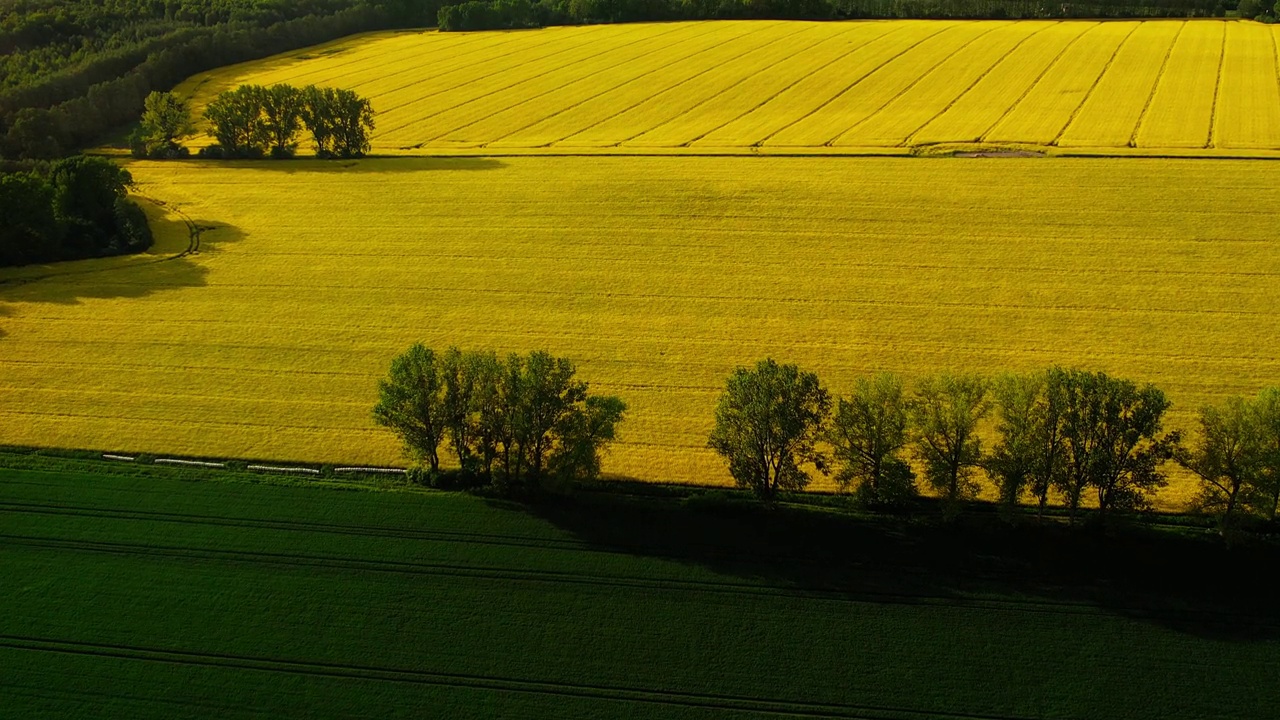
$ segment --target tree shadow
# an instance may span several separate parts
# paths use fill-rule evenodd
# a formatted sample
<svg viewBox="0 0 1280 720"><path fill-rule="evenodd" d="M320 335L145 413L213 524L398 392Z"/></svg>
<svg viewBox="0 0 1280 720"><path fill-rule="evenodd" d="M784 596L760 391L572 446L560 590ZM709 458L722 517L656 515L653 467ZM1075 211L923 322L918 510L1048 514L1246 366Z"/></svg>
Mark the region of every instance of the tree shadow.
<svg viewBox="0 0 1280 720"><path fill-rule="evenodd" d="M0 275L0 317L14 314L11 303L41 303L74 304L86 299L139 298L168 290L206 285L207 268L200 262L200 256L218 252L224 245L242 240L245 234L237 227L216 221L194 220L166 210L162 204L144 200L140 204L145 210L155 238L153 246L141 254L64 262L16 268Z"/></svg>
<svg viewBox="0 0 1280 720"><path fill-rule="evenodd" d="M1280 608L1263 592L1280 557L1280 548L1271 542L1227 549L1217 537L1135 526L1109 529L1071 528L1058 523L1009 525L994 517L965 517L951 523L932 517L873 517L809 507L760 508L744 502L693 504L674 498L640 497L610 492L584 492L567 499L531 504L528 511L590 544L614 552L671 559L757 583L875 603L989 605L1043 612L1104 612L1203 637L1230 641L1261 641L1280 638Z"/></svg>

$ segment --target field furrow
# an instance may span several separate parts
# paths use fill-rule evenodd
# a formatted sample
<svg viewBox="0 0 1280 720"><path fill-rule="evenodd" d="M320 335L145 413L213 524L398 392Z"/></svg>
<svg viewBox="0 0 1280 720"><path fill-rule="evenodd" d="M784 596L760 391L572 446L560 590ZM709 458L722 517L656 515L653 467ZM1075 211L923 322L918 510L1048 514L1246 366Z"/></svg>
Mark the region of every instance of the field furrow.
<svg viewBox="0 0 1280 720"><path fill-rule="evenodd" d="M708 27L687 26L659 36L648 36L574 63L559 63L554 67L480 95L438 113L430 113L422 120L392 133L392 137L402 137L422 143L434 142L443 145L460 142L475 145L491 140L495 135L485 135L472 126L482 121L502 117L503 122L488 124L493 133L507 132L512 125L508 118L530 124L541 117L524 111L537 106L560 108L572 104L571 93L580 100L591 95L598 82L606 88L609 81L620 83L662 67L664 57L693 55L722 46L732 39L765 31L766 26L740 27L738 33L713 33Z"/></svg>
<svg viewBox="0 0 1280 720"><path fill-rule="evenodd" d="M803 118L769 137L763 144L767 146L827 146L841 134L871 116L918 83L921 78L971 44L1006 24L999 22L965 22L927 39L869 73L847 89Z"/></svg>
<svg viewBox="0 0 1280 720"><path fill-rule="evenodd" d="M1265 24L1241 22L1227 25L1226 52L1223 60L1222 85L1218 94L1218 105L1215 115L1214 146L1221 148L1280 148L1280 88L1277 71L1277 53L1273 29Z"/></svg>
<svg viewBox="0 0 1280 720"><path fill-rule="evenodd" d="M610 73L593 80L587 91L595 93L575 105L558 95L547 99L541 111L537 107L521 108L529 117L543 118L524 127L511 123L512 131L505 135L498 128L491 136L496 138L488 147L539 147L580 134L589 139L599 134L616 140L652 127L710 96L745 73L749 73L795 51L795 44L821 27L801 25L779 25L740 40L713 47L680 59L673 58L638 76L627 79L620 73Z"/></svg>
<svg viewBox="0 0 1280 720"><path fill-rule="evenodd" d="M693 41L683 45L663 44L645 49L626 63L615 63L606 59L587 65L590 72L553 87L551 83L560 83L560 78L537 84L538 91L526 97L520 94L505 96L504 100L519 99L487 115L464 123L453 131L431 139L441 145L478 143L484 147L493 139L504 137L514 129L529 127L544 119L573 109L616 88L639 89L650 80L660 88L666 82L674 86L706 70L698 68L698 60L706 60L713 64L719 59L731 59L739 44L762 43L774 38L779 30L783 34L795 31L784 24L758 24L737 35L720 35L711 43Z"/></svg>
<svg viewBox="0 0 1280 720"><path fill-rule="evenodd" d="M1045 26L1040 24L1011 23L993 30L978 41L966 46L925 75L912 87L896 96L886 105L830 144L838 146L879 146L900 144L952 103L1017 47Z"/></svg>
<svg viewBox="0 0 1280 720"><path fill-rule="evenodd" d="M528 98L555 91L561 86L590 75L602 67L625 66L636 58L650 56L664 48L677 48L685 46L709 29L695 24L666 28L642 27L629 34L613 36L603 40L584 37L568 51L550 52L539 61L518 57L502 61L511 63L510 67L479 73L465 68L461 77L444 81L440 86L424 83L387 97L393 108L383 113L383 134L385 141L401 145L437 137L473 120L484 117Z"/></svg>
<svg viewBox="0 0 1280 720"><path fill-rule="evenodd" d="M1141 24L1120 49L1108 69L1057 142L1059 146L1124 147L1129 145L1155 88L1170 52L1179 35L1187 25L1186 21L1152 21Z"/></svg>
<svg viewBox="0 0 1280 720"><path fill-rule="evenodd" d="M1166 67L1137 134L1137 146L1141 148L1202 148L1208 143L1225 32L1228 23L1216 21L1189 22L1169 57Z"/></svg>
<svg viewBox="0 0 1280 720"><path fill-rule="evenodd" d="M1094 27L1097 23L1077 22L1062 22L1051 25L1031 37L1002 60L972 88L958 99L938 117L933 119L910 138L912 144L926 145L953 142L976 142L1005 116L1057 62L1062 54Z"/></svg>
<svg viewBox="0 0 1280 720"><path fill-rule="evenodd" d="M757 51L737 62L716 68L689 83L670 88L658 94L647 94L645 99L625 105L622 111L594 124L562 137L558 145L598 147L624 143L639 147L659 147L679 145L688 131L679 133L674 143L668 134L651 132L660 127L667 127L675 118L688 118L696 124L695 135L710 130L717 117L703 112L706 105L742 84L779 65L789 63L800 52L831 40L833 27L818 25L807 28L803 35L780 38L771 42L766 50Z"/></svg>
<svg viewBox="0 0 1280 720"><path fill-rule="evenodd" d="M182 84L198 112L215 93L242 83L312 83L353 89L370 99L378 116L372 150L393 155L480 154L497 150L519 154L705 154L712 153L901 154L1008 145L1006 149L1136 154L1280 155L1280 40L1275 30L1253 22L1155 19L1142 21L857 21L830 23L749 20L552 27L533 32L375 33L200 75ZM213 141L204 133L191 143L196 149Z"/></svg>
<svg viewBox="0 0 1280 720"><path fill-rule="evenodd" d="M887 25L854 24L845 27L831 28L815 43L804 47L747 77L691 108L646 132L637 139L656 146L673 147L685 146L707 137L766 104L789 88L811 77L822 74L829 68L868 43L891 31ZM742 147L751 143L734 142L728 147Z"/></svg>
<svg viewBox="0 0 1280 720"><path fill-rule="evenodd" d="M1090 30L1087 42L1075 42L1024 97L983 137L984 141L1049 145L1059 136L1108 66L1118 50L1138 25L1127 23L1103 23Z"/></svg>

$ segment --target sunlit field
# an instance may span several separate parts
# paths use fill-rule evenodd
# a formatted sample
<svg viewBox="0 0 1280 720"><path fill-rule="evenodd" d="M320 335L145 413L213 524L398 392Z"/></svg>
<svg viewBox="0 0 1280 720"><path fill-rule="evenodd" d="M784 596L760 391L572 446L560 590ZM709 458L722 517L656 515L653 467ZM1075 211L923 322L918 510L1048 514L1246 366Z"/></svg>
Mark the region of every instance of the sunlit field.
<svg viewBox="0 0 1280 720"><path fill-rule="evenodd" d="M724 466L705 446L717 394L731 368L768 355L816 370L837 394L861 374L892 369L913 377L950 368L994 373L1069 363L1160 384L1176 404L1171 424L1191 429L1194 409L1231 393L1251 393L1280 379L1278 218L1280 167L1266 161L660 157L532 158L379 159L348 163L136 163L128 165L155 217L157 260L191 248L188 223L200 230L196 252L150 264L145 257L6 272L1 278L53 276L0 289L0 443L369 464L402 462L395 438L371 422L377 384L391 358L413 342L518 351L542 348L573 358L595 389L623 396L632 409L605 471L655 481L729 482ZM1191 484L1180 478L1162 502L1173 508L1189 496Z"/></svg>
<svg viewBox="0 0 1280 720"><path fill-rule="evenodd" d="M372 34L197 76L179 88L201 107L217 92L242 83L320 84L353 89L371 99L379 118L373 144L375 153L486 152L738 152L905 153L958 144L1014 146L1058 152L1233 155L1280 150L1280 87L1277 56L1280 28L1257 23L1213 20L1093 21L904 21L845 22L727 21L561 27L522 31L465 33L405 32Z"/></svg>

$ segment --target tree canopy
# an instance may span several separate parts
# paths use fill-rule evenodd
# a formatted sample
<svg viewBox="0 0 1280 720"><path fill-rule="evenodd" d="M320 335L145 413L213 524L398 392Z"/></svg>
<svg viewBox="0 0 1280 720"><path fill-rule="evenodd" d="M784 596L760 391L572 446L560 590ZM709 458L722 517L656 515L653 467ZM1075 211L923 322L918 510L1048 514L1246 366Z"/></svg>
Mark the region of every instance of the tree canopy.
<svg viewBox="0 0 1280 720"><path fill-rule="evenodd" d="M374 410L375 421L397 432L413 460L425 463L434 477L442 473L439 449L444 442L452 447L461 476L489 484L508 495L526 495L596 478L601 473L601 456L614 438L626 412L626 404L618 397L592 395L586 382L577 379L573 362L541 351L501 358L491 351L462 351L454 347L440 354L418 343L392 362L389 376L380 385L380 399Z"/></svg>
<svg viewBox="0 0 1280 720"><path fill-rule="evenodd" d="M715 425L707 444L727 460L730 473L740 487L749 489L763 499L772 500L782 491L800 490L810 483L810 478L803 466L807 463L823 464L823 459L817 448L830 411L830 396L814 373L801 371L796 365L780 364L772 359L760 360L754 368L738 367L729 378L716 408Z"/></svg>
<svg viewBox="0 0 1280 720"><path fill-rule="evenodd" d="M76 156L55 162L42 172L37 170L0 174L0 209L5 220L0 225L0 265L21 265L138 252L150 246L152 238L144 213L126 197L133 180L128 172L108 159L97 157Z"/></svg>

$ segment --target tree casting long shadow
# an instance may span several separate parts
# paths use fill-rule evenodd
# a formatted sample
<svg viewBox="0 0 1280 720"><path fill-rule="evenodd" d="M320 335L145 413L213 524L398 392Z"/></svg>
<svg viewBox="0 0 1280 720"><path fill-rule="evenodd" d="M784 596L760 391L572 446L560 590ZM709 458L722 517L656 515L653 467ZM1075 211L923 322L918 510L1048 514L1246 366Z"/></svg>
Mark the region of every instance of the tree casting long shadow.
<svg viewBox="0 0 1280 720"><path fill-rule="evenodd" d="M242 240L245 234L237 227L216 221L196 220L165 213L160 207L144 202L156 241L152 248L138 255L75 261L19 268L0 275L0 309L7 303L38 303L75 304L85 299L140 298L168 290L206 285L208 269L198 261L201 254L216 253L221 246Z"/></svg>
<svg viewBox="0 0 1280 720"><path fill-rule="evenodd" d="M692 505L674 499L585 492L571 498L531 504L527 511L602 549L696 564L722 574L775 586L813 590L859 601L900 604L998 602L1075 605L1084 611L1093 608L1208 638L1238 641L1280 639L1280 607L1264 592L1280 558L1280 548L1270 542L1227 549L1218 538L1180 531L1133 526L1109 530L1033 524L1009 525L990 516L944 522L935 516L908 518L869 517L799 507L756 508L746 504Z"/></svg>

